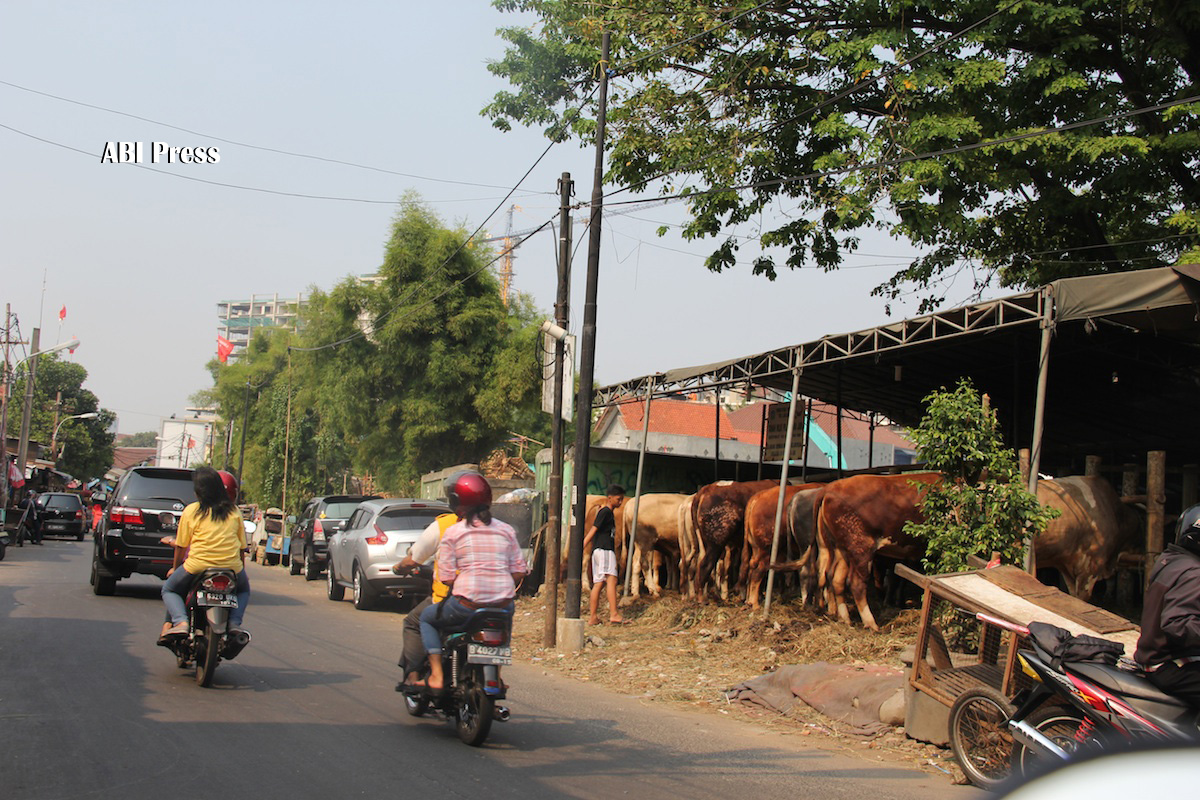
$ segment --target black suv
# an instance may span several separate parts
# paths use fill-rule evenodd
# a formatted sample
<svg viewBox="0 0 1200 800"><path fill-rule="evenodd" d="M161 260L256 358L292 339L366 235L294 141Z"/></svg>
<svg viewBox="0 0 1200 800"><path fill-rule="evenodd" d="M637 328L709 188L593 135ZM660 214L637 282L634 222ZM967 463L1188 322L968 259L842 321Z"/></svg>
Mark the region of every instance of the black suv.
<svg viewBox="0 0 1200 800"><path fill-rule="evenodd" d="M155 575L164 579L173 563L173 547L160 542L161 537L175 534L182 511L195 500L192 469L134 467L122 477L112 493L94 535L94 551L91 579L94 595L113 595L117 581L136 573Z"/></svg>
<svg viewBox="0 0 1200 800"><path fill-rule="evenodd" d="M57 535L73 536L82 542L87 531L90 512L85 513L85 507L79 495L71 493L44 493L39 495L36 502L41 524L41 532L43 536L50 534Z"/></svg>
<svg viewBox="0 0 1200 800"><path fill-rule="evenodd" d="M315 497L308 502L292 532L290 550L290 574L299 575L302 571L308 581L318 579L328 562L327 541L334 533L343 529L347 520L356 507L365 500L378 499L378 495L334 495Z"/></svg>

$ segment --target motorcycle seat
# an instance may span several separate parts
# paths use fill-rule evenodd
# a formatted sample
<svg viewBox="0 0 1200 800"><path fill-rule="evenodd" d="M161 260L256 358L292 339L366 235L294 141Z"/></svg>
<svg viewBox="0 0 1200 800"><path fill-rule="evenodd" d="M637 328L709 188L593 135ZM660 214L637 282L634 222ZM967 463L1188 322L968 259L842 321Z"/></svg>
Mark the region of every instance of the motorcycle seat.
<svg viewBox="0 0 1200 800"><path fill-rule="evenodd" d="M1068 663L1063 666L1075 674L1122 694L1173 706L1188 708L1187 704L1181 700L1163 692L1145 678L1137 674L1106 665L1091 663Z"/></svg>
<svg viewBox="0 0 1200 800"><path fill-rule="evenodd" d="M456 636L460 636L473 627L482 626L489 620L494 620L503 623L506 629L511 624L512 610L502 608L486 607L475 610L473 614L460 624L441 628L444 639L447 644Z"/></svg>

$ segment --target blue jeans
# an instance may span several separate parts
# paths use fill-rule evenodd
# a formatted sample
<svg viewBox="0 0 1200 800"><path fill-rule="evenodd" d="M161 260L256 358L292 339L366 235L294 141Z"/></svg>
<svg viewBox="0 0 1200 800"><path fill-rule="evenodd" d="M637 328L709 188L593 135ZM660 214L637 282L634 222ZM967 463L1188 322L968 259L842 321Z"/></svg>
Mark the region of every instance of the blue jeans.
<svg viewBox="0 0 1200 800"><path fill-rule="evenodd" d="M162 587L161 596L166 607L168 620L173 624L179 624L185 622L187 618L185 600L195 575L187 572L182 566L176 569L171 576L167 578ZM250 594L250 584L245 568L237 574L236 593L237 607L231 611L229 622L231 626L240 627L243 621Z"/></svg>
<svg viewBox="0 0 1200 800"><path fill-rule="evenodd" d="M422 641L427 653L440 655L442 651L441 631L448 628L459 629L478 609L470 608L463 604L457 596L451 595L441 602L429 605L420 615L420 628ZM512 609L514 603L509 602L499 603L488 607Z"/></svg>

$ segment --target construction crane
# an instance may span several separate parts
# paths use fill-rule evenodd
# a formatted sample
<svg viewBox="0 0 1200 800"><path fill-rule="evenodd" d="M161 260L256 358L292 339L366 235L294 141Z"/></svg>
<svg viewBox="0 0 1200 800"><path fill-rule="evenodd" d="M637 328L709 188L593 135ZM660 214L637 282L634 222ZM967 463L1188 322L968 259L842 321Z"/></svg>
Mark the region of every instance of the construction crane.
<svg viewBox="0 0 1200 800"><path fill-rule="evenodd" d="M521 208L514 204L508 208L506 233L503 239L502 261L500 273L502 301L506 309L510 306L510 289L514 275L513 266L515 248L513 238L513 212Z"/></svg>

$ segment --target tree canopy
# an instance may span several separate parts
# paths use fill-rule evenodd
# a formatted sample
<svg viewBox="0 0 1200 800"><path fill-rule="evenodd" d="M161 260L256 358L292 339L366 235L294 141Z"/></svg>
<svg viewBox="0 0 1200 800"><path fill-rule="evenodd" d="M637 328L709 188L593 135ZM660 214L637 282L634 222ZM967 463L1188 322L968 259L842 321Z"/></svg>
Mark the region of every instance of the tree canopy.
<svg viewBox="0 0 1200 800"><path fill-rule="evenodd" d="M589 144L594 133L595 87L602 30L612 34L607 176L609 185L685 196L689 215L684 236L718 240L706 266L716 272L732 267L747 237L731 235L742 222L776 220L758 237L763 247L752 270L773 278L781 267L837 268L867 228L881 229L920 248L922 254L874 291L892 299L915 285L927 311L942 300L940 280L969 265L979 281L1021 288L1071 275L1168 265L1200 235L1200 104L1180 102L1200 93L1200 0L1017 0L1002 4L980 0L803 0L788 2L676 0L612 0L600 4L559 0L494 0L500 10L536 14L536 25L501 29L508 51L488 69L514 84L483 110L497 127L542 126L550 137L574 136ZM1016 140L1009 137L1098 120L1095 124ZM777 259L768 248L782 248L787 257Z"/></svg>
<svg viewBox="0 0 1200 800"><path fill-rule="evenodd" d="M59 452L58 469L83 480L103 476L112 465L114 436L110 431L116 418L113 412L100 408L96 395L82 386L88 375L87 370L78 363L63 361L57 351L38 356L31 414L30 439L46 445L51 443L56 425L56 409L59 428L56 443ZM8 416L8 436L19 436L22 404L25 396L27 371L15 380ZM94 412L99 415L95 418L66 420L70 416Z"/></svg>
<svg viewBox="0 0 1200 800"><path fill-rule="evenodd" d="M413 495L421 473L449 465L479 461L513 432L548 441L549 418L540 412L539 315L526 298L519 298L506 310L486 251L462 246L468 232L449 228L416 200L408 199L396 215L378 274L370 280L347 278L329 291L312 290L309 304L302 310L299 331L259 329L243 357L228 365L209 363L216 383L213 395L223 417L235 423L230 462L236 468L248 385L250 397L244 469L247 494L259 502L278 503L282 491L284 452L288 454L288 507L316 494L342 490L347 475L370 476L377 492ZM290 392L291 426L286 425Z"/></svg>

